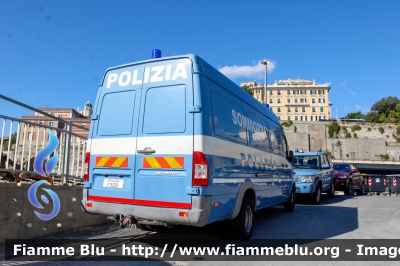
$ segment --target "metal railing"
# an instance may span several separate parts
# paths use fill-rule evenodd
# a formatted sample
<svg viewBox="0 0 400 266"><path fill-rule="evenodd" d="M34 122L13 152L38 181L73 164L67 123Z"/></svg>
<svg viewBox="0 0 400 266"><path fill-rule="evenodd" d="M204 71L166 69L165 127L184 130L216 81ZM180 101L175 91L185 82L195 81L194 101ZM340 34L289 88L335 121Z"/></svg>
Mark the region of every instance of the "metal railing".
<svg viewBox="0 0 400 266"><path fill-rule="evenodd" d="M58 137L59 143L56 149L52 154L57 153L58 157L57 164L50 175L53 181L59 180L61 184L65 184L71 180L75 184L83 180L84 163L87 143L87 137L81 135L75 132L78 129L88 131L88 128L80 126L68 121L9 98L0 94L0 98L17 105L41 114L52 121L58 121L59 128L52 126L12 117L6 116L0 114L0 145L1 149L0 166L0 176L13 178L17 181L24 179L36 179L41 177L34 171L33 165L34 160L39 152L48 146L50 139L47 132L50 132ZM11 143L15 138L15 144ZM48 155L47 160L52 156ZM63 125L66 127L59 127Z"/></svg>

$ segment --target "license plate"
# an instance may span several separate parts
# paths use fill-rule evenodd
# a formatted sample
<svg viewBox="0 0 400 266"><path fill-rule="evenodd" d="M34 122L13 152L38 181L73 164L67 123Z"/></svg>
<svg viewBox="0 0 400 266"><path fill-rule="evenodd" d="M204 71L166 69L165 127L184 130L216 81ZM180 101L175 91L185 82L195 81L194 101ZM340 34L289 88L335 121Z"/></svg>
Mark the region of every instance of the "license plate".
<svg viewBox="0 0 400 266"><path fill-rule="evenodd" d="M103 182L103 187L113 188L117 188L119 189L123 187L123 180L121 179L115 179L105 178Z"/></svg>

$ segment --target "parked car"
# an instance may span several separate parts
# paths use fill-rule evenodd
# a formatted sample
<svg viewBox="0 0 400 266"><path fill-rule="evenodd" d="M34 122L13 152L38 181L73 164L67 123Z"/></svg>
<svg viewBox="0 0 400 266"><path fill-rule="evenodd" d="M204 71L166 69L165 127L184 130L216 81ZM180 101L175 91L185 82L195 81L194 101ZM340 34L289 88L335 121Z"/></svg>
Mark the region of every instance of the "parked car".
<svg viewBox="0 0 400 266"><path fill-rule="evenodd" d="M320 149L316 152L304 152L300 149L295 151L292 163L295 172L296 196L299 197L309 199L315 204L319 204L321 199L321 193L326 192L330 198L335 196L335 187L333 181L333 165L330 160L328 155Z"/></svg>
<svg viewBox="0 0 400 266"><path fill-rule="evenodd" d="M334 178L335 190L340 191L344 191L345 195L352 195L355 193L365 195L366 193L364 178L357 168L353 165L348 163L333 163L334 174Z"/></svg>

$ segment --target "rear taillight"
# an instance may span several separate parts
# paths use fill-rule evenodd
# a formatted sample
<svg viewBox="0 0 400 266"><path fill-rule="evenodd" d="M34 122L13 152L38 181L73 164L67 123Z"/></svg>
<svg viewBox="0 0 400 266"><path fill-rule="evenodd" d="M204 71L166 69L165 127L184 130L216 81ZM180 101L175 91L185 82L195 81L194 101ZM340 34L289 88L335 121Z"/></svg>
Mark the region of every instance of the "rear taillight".
<svg viewBox="0 0 400 266"><path fill-rule="evenodd" d="M192 186L207 186L208 184L209 177L208 170L209 169L208 162L205 156L202 152L194 152L193 155L193 171L192 182Z"/></svg>
<svg viewBox="0 0 400 266"><path fill-rule="evenodd" d="M84 181L89 181L89 174L90 158L90 152L87 152L85 157L84 168Z"/></svg>

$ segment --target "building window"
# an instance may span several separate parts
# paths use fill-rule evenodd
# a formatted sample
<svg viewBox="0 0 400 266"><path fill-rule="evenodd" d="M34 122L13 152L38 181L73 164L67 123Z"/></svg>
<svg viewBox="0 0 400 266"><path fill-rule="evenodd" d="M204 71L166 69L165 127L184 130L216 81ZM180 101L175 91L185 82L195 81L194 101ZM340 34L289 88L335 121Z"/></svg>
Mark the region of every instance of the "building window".
<svg viewBox="0 0 400 266"><path fill-rule="evenodd" d="M302 103L306 103L306 98L300 98L300 102Z"/></svg>
<svg viewBox="0 0 400 266"><path fill-rule="evenodd" d="M324 112L324 107L320 107L320 112Z"/></svg>
<svg viewBox="0 0 400 266"><path fill-rule="evenodd" d="M319 103L325 103L325 98L320 98L319 101Z"/></svg>
<svg viewBox="0 0 400 266"><path fill-rule="evenodd" d="M298 116L295 116L295 121L298 121Z"/></svg>
<svg viewBox="0 0 400 266"><path fill-rule="evenodd" d="M302 112L306 112L306 107L302 107Z"/></svg>
<svg viewBox="0 0 400 266"><path fill-rule="evenodd" d="M307 121L307 116L301 116L301 121Z"/></svg>
<svg viewBox="0 0 400 266"><path fill-rule="evenodd" d="M86 128L86 124L82 124L82 127Z"/></svg>
<svg viewBox="0 0 400 266"><path fill-rule="evenodd" d="M287 112L291 112L291 107L288 107Z"/></svg>
<svg viewBox="0 0 400 266"><path fill-rule="evenodd" d="M281 94L279 89L277 92L278 96L279 95Z"/></svg>
<svg viewBox="0 0 400 266"><path fill-rule="evenodd" d="M260 93L260 90L256 90L256 93Z"/></svg>
<svg viewBox="0 0 400 266"><path fill-rule="evenodd" d="M287 94L290 95L291 94L289 89L288 91L287 89Z"/></svg>
<svg viewBox="0 0 400 266"><path fill-rule="evenodd" d="M291 116L287 116L287 120L291 120Z"/></svg>
<svg viewBox="0 0 400 266"><path fill-rule="evenodd" d="M296 95L296 90L293 90L293 94Z"/></svg>
<svg viewBox="0 0 400 266"><path fill-rule="evenodd" d="M281 116L278 116L278 119L281 120Z"/></svg>
<svg viewBox="0 0 400 266"><path fill-rule="evenodd" d="M321 120L325 119L325 116L319 116L319 120Z"/></svg>
<svg viewBox="0 0 400 266"><path fill-rule="evenodd" d="M298 107L295 107L295 112L298 112Z"/></svg>
<svg viewBox="0 0 400 266"><path fill-rule="evenodd" d="M312 98L312 103L315 104L316 102L315 98Z"/></svg>
<svg viewBox="0 0 400 266"><path fill-rule="evenodd" d="M271 98L270 97L269 103L273 103L273 99Z"/></svg>
<svg viewBox="0 0 400 266"><path fill-rule="evenodd" d="M316 116L311 116L312 121L316 121Z"/></svg>
<svg viewBox="0 0 400 266"><path fill-rule="evenodd" d="M295 98L295 103L298 103L298 98Z"/></svg>
<svg viewBox="0 0 400 266"><path fill-rule="evenodd" d="M54 122L49 122L49 126L52 127L54 126Z"/></svg>
<svg viewBox="0 0 400 266"><path fill-rule="evenodd" d="M277 103L281 103L281 99L279 97L277 100Z"/></svg>
<svg viewBox="0 0 400 266"><path fill-rule="evenodd" d="M291 102L289 97L288 99L287 97L287 103L290 103Z"/></svg>
<svg viewBox="0 0 400 266"><path fill-rule="evenodd" d="M273 113L273 108L271 107L270 108L270 109Z"/></svg>
<svg viewBox="0 0 400 266"><path fill-rule="evenodd" d="M312 107L312 112L316 112L316 108L314 107Z"/></svg>
<svg viewBox="0 0 400 266"><path fill-rule="evenodd" d="M281 108L279 106L277 109L278 113L281 112Z"/></svg>
<svg viewBox="0 0 400 266"><path fill-rule="evenodd" d="M271 89L270 91L270 95L273 95L273 93Z"/></svg>

